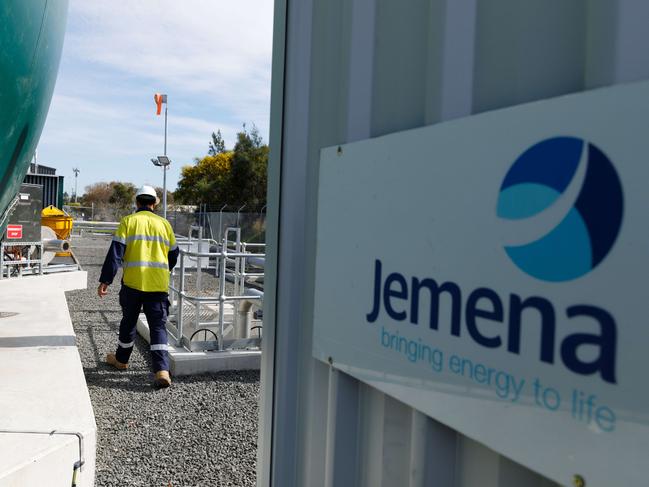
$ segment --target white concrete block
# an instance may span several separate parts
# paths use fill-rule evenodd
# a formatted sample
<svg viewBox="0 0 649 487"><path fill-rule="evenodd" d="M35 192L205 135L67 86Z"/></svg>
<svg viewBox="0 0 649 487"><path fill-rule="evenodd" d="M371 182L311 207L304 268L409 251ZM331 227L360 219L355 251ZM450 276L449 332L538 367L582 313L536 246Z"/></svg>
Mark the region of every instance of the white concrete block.
<svg viewBox="0 0 649 487"><path fill-rule="evenodd" d="M42 275L31 275L18 278L4 278L0 280L0 293L5 289L17 286L22 289L28 288L49 289L57 289L63 291L68 291L87 288L87 271L72 271L70 272L62 272Z"/></svg>
<svg viewBox="0 0 649 487"><path fill-rule="evenodd" d="M176 376L193 375L197 374L230 370L259 370L261 362L261 351L251 350L236 350L236 351L192 352L174 352L170 353L171 363L171 375Z"/></svg>
<svg viewBox="0 0 649 487"><path fill-rule="evenodd" d="M260 370L261 362L261 350L235 350L200 352L190 352L183 348L169 344L170 371L172 376L182 376L229 370ZM144 314L141 314L137 325L138 332L146 341L150 343L149 327Z"/></svg>
<svg viewBox="0 0 649 487"><path fill-rule="evenodd" d="M72 481L74 466L70 461L79 455L78 439L73 436L26 434L5 434L0 435L0 449L5 457L3 464L10 466L0 472L0 486L5 487L47 486L58 487L69 487ZM78 474L78 481L87 474L87 470Z"/></svg>
<svg viewBox="0 0 649 487"><path fill-rule="evenodd" d="M65 297L64 290L86 288L87 275L84 271L43 276L34 276L0 281L0 312L17 313L0 319L0 448L0 486L71 486L74 465L82 456L84 463L78 477L78 487L91 487L94 483L96 437L96 425Z"/></svg>

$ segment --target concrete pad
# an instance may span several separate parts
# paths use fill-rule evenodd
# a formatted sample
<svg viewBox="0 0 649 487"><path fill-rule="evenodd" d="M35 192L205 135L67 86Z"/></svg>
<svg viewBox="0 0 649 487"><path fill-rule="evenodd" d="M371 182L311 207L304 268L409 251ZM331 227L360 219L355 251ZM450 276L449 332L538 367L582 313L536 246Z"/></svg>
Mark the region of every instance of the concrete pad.
<svg viewBox="0 0 649 487"><path fill-rule="evenodd" d="M70 486L73 474L70 458L78 457L79 453L78 439L72 436L24 434L4 434L0 435L0 449L3 453L3 471L0 478L0 484L4 487L16 487L52 485ZM78 480L87 475L87 471L78 474Z"/></svg>
<svg viewBox="0 0 649 487"><path fill-rule="evenodd" d="M259 370L261 362L261 351L249 350L239 350L229 351L200 352L194 352L180 351L170 352L171 372L174 376L192 375L204 373L231 370Z"/></svg>
<svg viewBox="0 0 649 487"><path fill-rule="evenodd" d="M4 289L3 286L11 287L14 283L19 286L23 286L22 289L35 287L40 289L55 288L64 291L68 291L87 288L87 271L71 271L40 275L30 275L19 278L13 277L0 279L0 290ZM19 282L24 280L24 285Z"/></svg>
<svg viewBox="0 0 649 487"><path fill-rule="evenodd" d="M230 370L260 370L261 362L261 350L233 350L198 352L189 352L185 348L169 344L170 373L174 376L182 376ZM141 314L138 321L137 328L139 334L150 344L149 328L145 315ZM174 338L169 333L170 341Z"/></svg>
<svg viewBox="0 0 649 487"><path fill-rule="evenodd" d="M0 280L0 311L4 317L0 321L0 418L0 486L71 486L74 464L82 458L84 464L78 476L78 486L91 487L94 482L96 435L96 425L70 318L64 291L86 287L86 273L82 271L41 276L33 276Z"/></svg>

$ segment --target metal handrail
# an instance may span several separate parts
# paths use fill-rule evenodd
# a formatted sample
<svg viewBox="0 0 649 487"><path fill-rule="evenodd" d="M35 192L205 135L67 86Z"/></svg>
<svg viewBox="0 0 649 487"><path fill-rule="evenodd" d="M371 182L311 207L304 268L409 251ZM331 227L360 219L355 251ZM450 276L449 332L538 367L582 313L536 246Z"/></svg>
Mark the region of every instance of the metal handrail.
<svg viewBox="0 0 649 487"><path fill-rule="evenodd" d="M264 253L228 252L226 243L220 244L215 242L222 250L218 252L202 252L179 248L180 258L180 266L179 287L175 286L173 279L169 287L170 291L175 294L177 301L176 326L176 335L177 346L182 346L183 338L183 306L185 299L196 307L196 317L197 329L200 325L200 304L218 304L218 320L219 332L218 349L222 352L224 345L224 304L228 302L249 301L263 301L263 293L259 292L241 295L228 296L224 294L228 262L236 261L236 269L235 276L239 275L245 280L245 275L258 277L264 275L257 273L245 274L245 259L251 257L265 258ZM204 258L218 258L219 272L219 296L193 296L185 291L185 258L193 258L197 259ZM239 280L235 279L235 294L239 289ZM245 289L245 281L242 283L242 289ZM182 243L192 244L191 241ZM204 241L213 239L200 239Z"/></svg>
<svg viewBox="0 0 649 487"><path fill-rule="evenodd" d="M185 292L177 293L189 301L199 302L206 304L219 304L221 300L221 297L216 297L194 296L190 295ZM249 301L263 300L263 296L241 295L239 296L224 296L223 301L226 302L230 301L251 300Z"/></svg>
<svg viewBox="0 0 649 487"><path fill-rule="evenodd" d="M222 251L220 252L200 252L186 251L183 249L179 249L181 254L183 254L189 257L253 257L265 257L265 253L255 253L233 252Z"/></svg>

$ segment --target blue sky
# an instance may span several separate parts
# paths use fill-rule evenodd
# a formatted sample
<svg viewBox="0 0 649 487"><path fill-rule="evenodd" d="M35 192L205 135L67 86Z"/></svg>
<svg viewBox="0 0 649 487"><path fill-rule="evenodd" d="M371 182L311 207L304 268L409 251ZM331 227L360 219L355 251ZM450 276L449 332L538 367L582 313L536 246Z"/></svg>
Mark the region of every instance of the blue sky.
<svg viewBox="0 0 649 487"><path fill-rule="evenodd" d="M163 153L164 116L155 116L154 92L168 93L169 106L168 154L173 164L168 174L168 187L175 189L181 167L206 154L212 131L221 130L228 148L232 147L236 133L244 123L256 125L264 139L268 140L272 38L272 0L71 0L68 27L58 80L48 117L38 149L38 163L57 167L57 174L65 175L65 188L69 193L74 183L72 167L79 167L79 195L90 183L115 180L162 185L162 170L150 164L150 158Z"/></svg>

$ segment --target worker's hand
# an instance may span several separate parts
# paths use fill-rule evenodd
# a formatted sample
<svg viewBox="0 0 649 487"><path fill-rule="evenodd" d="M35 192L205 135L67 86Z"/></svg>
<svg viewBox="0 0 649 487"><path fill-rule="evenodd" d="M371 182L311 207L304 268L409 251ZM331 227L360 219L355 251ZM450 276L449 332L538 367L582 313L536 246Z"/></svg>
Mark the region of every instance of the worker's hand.
<svg viewBox="0 0 649 487"><path fill-rule="evenodd" d="M108 291L108 284L102 283L100 283L97 290L97 293L100 298L102 298L107 295Z"/></svg>

